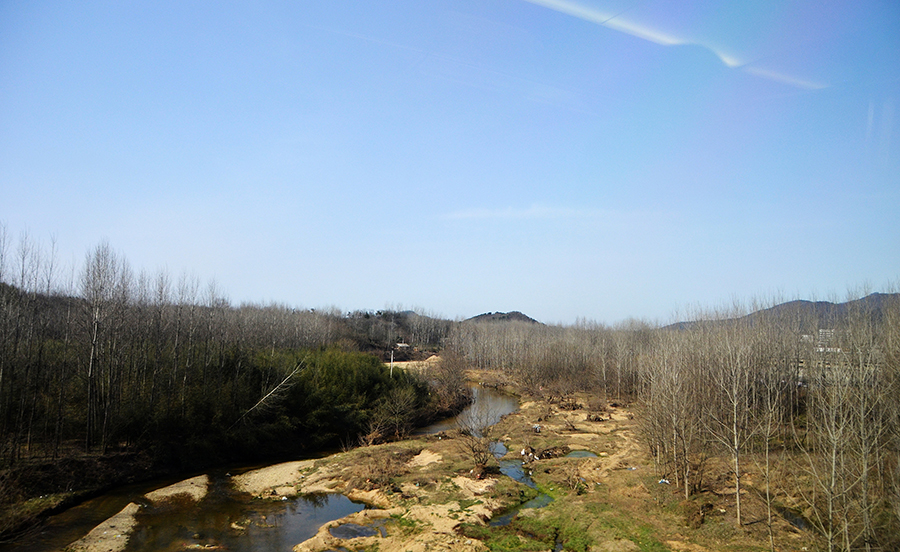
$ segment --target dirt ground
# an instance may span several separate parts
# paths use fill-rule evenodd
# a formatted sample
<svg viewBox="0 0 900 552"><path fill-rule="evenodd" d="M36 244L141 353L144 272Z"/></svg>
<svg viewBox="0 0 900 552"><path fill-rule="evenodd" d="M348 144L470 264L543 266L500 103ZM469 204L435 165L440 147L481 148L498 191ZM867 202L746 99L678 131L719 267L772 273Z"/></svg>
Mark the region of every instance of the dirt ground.
<svg viewBox="0 0 900 552"><path fill-rule="evenodd" d="M296 552L379 550L383 552L522 550L556 549L612 552L651 551L704 552L718 550L768 550L768 539L759 498L751 492L744 496L745 511L758 520L738 529L733 522L734 493L728 494L729 481L724 466L712 490L685 502L675 486L662 482L639 439L635 412L626 405L611 406L592 397L578 396L569 404L550 401L546 397L520 396L520 410L503 418L491 431L491 437L504 443L509 451L506 457L523 459L539 489L554 499L542 509L522 510L510 526L484 529L488 522L499 513L534 496L536 492L499 473L496 464L479 475L458 434L448 433L351 450L322 459L280 464L234 476L234 486L257 497L275 499L307 493L337 492L369 505L368 509L322 526L315 536L293 547ZM801 550L810 544L808 537L780 519L776 525L778 550ZM328 529L348 522L384 528L385 535L338 540ZM133 505L89 534L123 535ZM515 391L516 387L494 373L472 372L470 379ZM98 547L78 543L72 550L91 552L110 550L123 539L115 536L98 540ZM565 457L570 451L586 451L596 456L579 458ZM181 490L203 487L196 481Z"/></svg>

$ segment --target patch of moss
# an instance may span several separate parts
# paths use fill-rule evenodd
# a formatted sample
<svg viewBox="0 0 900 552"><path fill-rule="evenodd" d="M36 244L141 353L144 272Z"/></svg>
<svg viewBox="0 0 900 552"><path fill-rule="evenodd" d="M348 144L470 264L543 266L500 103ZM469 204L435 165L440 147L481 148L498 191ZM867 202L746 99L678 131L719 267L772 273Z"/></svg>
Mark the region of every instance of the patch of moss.
<svg viewBox="0 0 900 552"><path fill-rule="evenodd" d="M531 552L543 551L553 547L553 542L546 542L536 538L532 535L527 535L517 531L511 527L487 527L469 524L462 524L461 531L466 537L480 540L493 552Z"/></svg>
<svg viewBox="0 0 900 552"><path fill-rule="evenodd" d="M479 499L465 499L458 502L459 503L460 510L465 510L471 506L484 503Z"/></svg>
<svg viewBox="0 0 900 552"><path fill-rule="evenodd" d="M43 515L60 507L64 504L74 500L78 495L74 493L55 493L29 499L23 502L5 507L0 510L0 534L15 531L32 523Z"/></svg>
<svg viewBox="0 0 900 552"><path fill-rule="evenodd" d="M399 527L406 529L412 529L418 526L420 522L414 519L409 518L404 515L395 514L391 515L391 520Z"/></svg>

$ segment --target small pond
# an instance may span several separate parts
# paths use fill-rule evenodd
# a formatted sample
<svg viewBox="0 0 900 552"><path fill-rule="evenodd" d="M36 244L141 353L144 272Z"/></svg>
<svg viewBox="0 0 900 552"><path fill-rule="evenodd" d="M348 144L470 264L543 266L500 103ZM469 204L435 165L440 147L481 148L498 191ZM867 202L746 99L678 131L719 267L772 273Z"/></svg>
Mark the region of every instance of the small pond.
<svg viewBox="0 0 900 552"><path fill-rule="evenodd" d="M371 525L363 525L352 523L346 523L330 528L329 532L333 537L341 539L350 539L360 537L365 537L378 536L383 537L387 536L386 524L388 519L379 519L374 521Z"/></svg>
<svg viewBox="0 0 900 552"><path fill-rule="evenodd" d="M566 458L593 458L598 456L595 453L585 450L574 450L565 455Z"/></svg>

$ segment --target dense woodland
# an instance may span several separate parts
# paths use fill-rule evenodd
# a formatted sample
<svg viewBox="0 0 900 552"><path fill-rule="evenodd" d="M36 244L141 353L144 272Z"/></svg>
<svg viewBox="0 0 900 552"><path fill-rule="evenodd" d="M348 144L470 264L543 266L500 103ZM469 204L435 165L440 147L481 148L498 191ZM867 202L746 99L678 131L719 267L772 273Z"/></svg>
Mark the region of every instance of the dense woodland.
<svg viewBox="0 0 900 552"><path fill-rule="evenodd" d="M774 302L687 314L688 322L661 327L634 321L611 327L582 321L572 326L551 326L520 320L449 321L401 310L347 313L291 308L281 304L233 306L214 282L203 284L194 276L137 272L105 242L89 251L80 267L58 268L53 249L23 236L15 242L0 229L0 468L11 474L20 466L85 454L107 455L141 451L160 464L189 466L199 457L211 462L254 457L263 451L271 458L325 446L400 437L424 419L460 406L463 367L504 371L532 392L564 405L581 392L633 405L658 471L688 499L704 490L712 462L726 460L736 492L735 524L747 524L741 510L742 478L749 468L764 475L749 489L765 499L769 517L789 509L803 518L827 550L896 550L900 543L900 295L871 294L828 303ZM412 351L439 351L445 360L440 370L423 378L384 367L393 350L398 359Z"/></svg>
<svg viewBox="0 0 900 552"><path fill-rule="evenodd" d="M56 287L52 264L24 240L13 258L4 255L0 300L0 448L4 462L11 465L24 458L57 457L73 447L103 454L109 451L151 447L188 459L198 456L187 448L196 444L210 445L217 440L233 441L227 450L258 448L251 435L288 428L302 441L291 441L298 448L314 448L352 438L367 427L368 421L392 393L409 392L415 400L405 424L412 424L430 395L424 383L401 371L391 378L380 359L366 351L389 351L400 327L385 314L300 311L279 305L231 305L213 282L202 288L196 279L183 277L173 284L167 274L134 274L127 262L104 243L90 252L81 270L62 292ZM403 328L421 337L432 330L412 321ZM168 451L167 443L181 443Z"/></svg>
<svg viewBox="0 0 900 552"><path fill-rule="evenodd" d="M412 340L424 344L439 342L449 322L409 313L298 310L282 305L232 305L214 281L204 285L195 277L133 271L126 258L104 243L90 250L79 267L60 270L52 249L25 236L14 242L0 229L0 507L37 495L104 485L104 476L122 481L155 473L192 470L213 465L269 460L336 447L401 437L418 424L460 408L466 400L462 371L449 362L442 373L433 373L430 382L401 370L392 372L384 363L397 341ZM418 354L412 347L396 350L397 360Z"/></svg>

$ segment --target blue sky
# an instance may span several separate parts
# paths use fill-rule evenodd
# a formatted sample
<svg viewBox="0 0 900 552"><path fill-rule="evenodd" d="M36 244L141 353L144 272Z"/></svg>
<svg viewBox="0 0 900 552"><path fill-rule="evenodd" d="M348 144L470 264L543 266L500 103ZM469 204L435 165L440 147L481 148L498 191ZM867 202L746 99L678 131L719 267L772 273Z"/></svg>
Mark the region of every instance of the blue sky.
<svg viewBox="0 0 900 552"><path fill-rule="evenodd" d="M900 277L900 6L890 1L709 2L524 0L428 1L387 2L0 2L0 218L14 238L23 232L46 243L55 234L61 260L75 265L104 238L138 270L196 273L203 280L215 279L233 303L277 301L300 307L353 309L416 308L451 318L516 309L547 323L572 323L580 318L611 323L630 317L667 321L678 309L761 297L824 298L864 285L884 291Z"/></svg>

